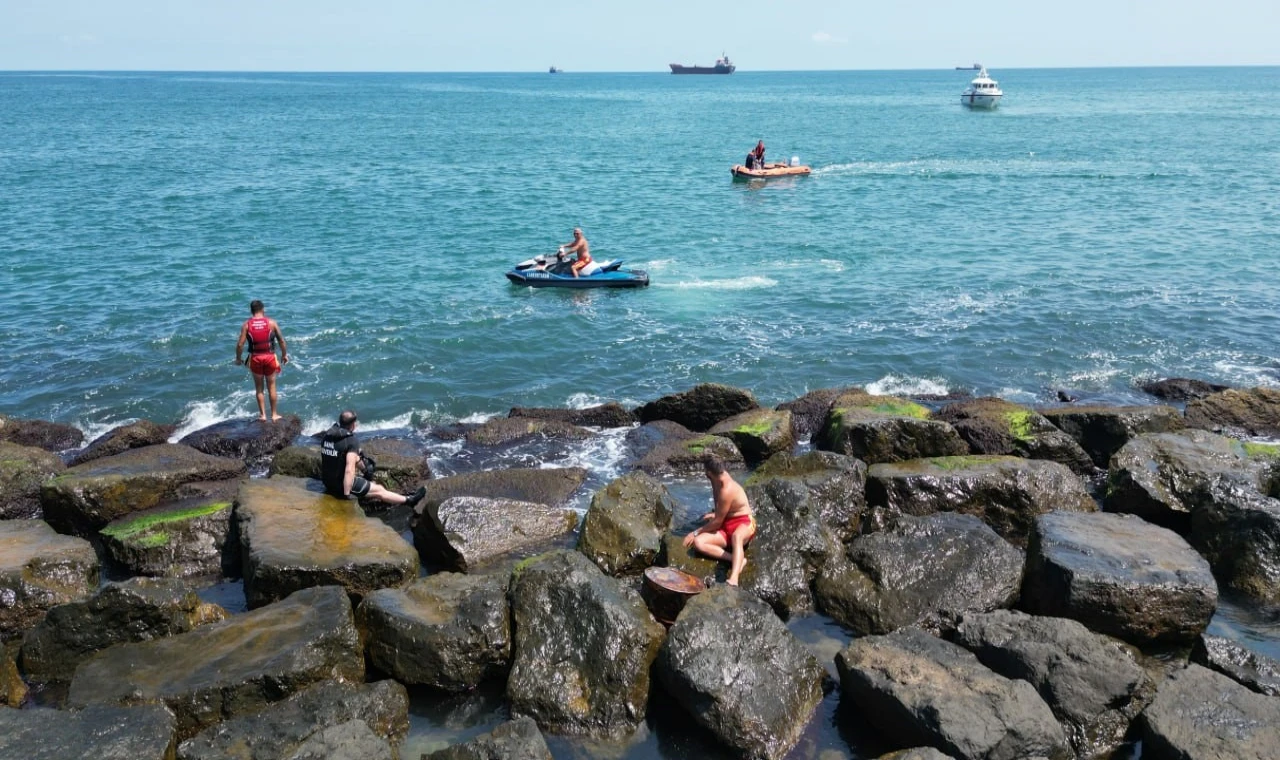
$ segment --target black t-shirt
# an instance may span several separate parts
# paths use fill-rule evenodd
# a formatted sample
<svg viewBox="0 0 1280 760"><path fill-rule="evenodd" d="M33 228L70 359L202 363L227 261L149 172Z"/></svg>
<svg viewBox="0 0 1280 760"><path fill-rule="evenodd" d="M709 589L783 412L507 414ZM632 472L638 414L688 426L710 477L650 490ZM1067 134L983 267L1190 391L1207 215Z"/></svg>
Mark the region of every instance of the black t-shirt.
<svg viewBox="0 0 1280 760"><path fill-rule="evenodd" d="M359 451L355 434L335 424L322 437L321 454L321 475L326 491L335 496L343 497L344 483L348 452Z"/></svg>

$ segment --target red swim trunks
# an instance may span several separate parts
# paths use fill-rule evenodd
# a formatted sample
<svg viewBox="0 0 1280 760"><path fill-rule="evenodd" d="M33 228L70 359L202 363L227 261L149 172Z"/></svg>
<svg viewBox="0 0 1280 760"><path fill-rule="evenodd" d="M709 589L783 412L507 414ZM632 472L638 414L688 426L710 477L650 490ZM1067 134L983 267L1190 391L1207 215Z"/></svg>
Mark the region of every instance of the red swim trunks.
<svg viewBox="0 0 1280 760"><path fill-rule="evenodd" d="M732 541L732 536L738 528L745 525L749 525L751 530L744 543L748 542L753 539L756 533L756 524L752 514L732 516L726 519L717 533L725 539L727 545L731 545Z"/></svg>
<svg viewBox="0 0 1280 760"><path fill-rule="evenodd" d="M274 353L268 354L257 354L249 356L248 366L251 372L255 375L265 377L269 377L278 373L282 370Z"/></svg>

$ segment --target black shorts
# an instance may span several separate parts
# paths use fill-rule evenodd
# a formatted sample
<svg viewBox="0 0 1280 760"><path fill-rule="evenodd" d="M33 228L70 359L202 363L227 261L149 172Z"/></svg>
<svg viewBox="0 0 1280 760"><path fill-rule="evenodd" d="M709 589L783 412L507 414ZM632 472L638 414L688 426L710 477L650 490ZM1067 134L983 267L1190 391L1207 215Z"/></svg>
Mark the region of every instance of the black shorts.
<svg viewBox="0 0 1280 760"><path fill-rule="evenodd" d="M356 476L354 479L350 494L356 497L362 497L368 494L372 483L360 476Z"/></svg>

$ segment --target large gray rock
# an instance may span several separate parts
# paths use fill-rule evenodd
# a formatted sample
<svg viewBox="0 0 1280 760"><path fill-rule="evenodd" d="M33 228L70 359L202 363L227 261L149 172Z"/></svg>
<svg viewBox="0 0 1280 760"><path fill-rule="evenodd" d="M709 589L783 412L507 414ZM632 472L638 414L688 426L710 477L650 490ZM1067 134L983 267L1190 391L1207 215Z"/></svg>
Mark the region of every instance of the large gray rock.
<svg viewBox="0 0 1280 760"><path fill-rule="evenodd" d="M711 434L729 438L742 453L746 463L751 466L757 465L777 453L790 451L795 445L790 412L764 409L757 409L738 414L718 423L709 430Z"/></svg>
<svg viewBox="0 0 1280 760"><path fill-rule="evenodd" d="M466 433L466 439L469 444L479 446L504 446L536 438L579 441L589 438L594 434L585 428L562 421L528 417L493 418Z"/></svg>
<svg viewBox="0 0 1280 760"><path fill-rule="evenodd" d="M431 480L426 484L427 498L417 507L419 514L427 507L436 506L453 497L465 496L533 502L555 507L565 504L584 482L587 474L583 468L516 468L476 472Z"/></svg>
<svg viewBox="0 0 1280 760"><path fill-rule="evenodd" d="M1155 699L1142 715L1143 758L1153 760L1274 760L1280 747L1280 699L1255 693L1225 676L1193 664L1164 681L1160 686Z"/></svg>
<svg viewBox="0 0 1280 760"><path fill-rule="evenodd" d="M1223 674L1256 692L1273 697L1280 697L1280 661L1258 653L1234 641L1222 637L1203 634L1192 650L1191 661Z"/></svg>
<svg viewBox="0 0 1280 760"><path fill-rule="evenodd" d="M40 448L0 441L0 520L15 519L37 519L42 517L40 494L42 484L64 471L66 466L57 455Z"/></svg>
<svg viewBox="0 0 1280 760"><path fill-rule="evenodd" d="M202 625L219 621L227 617L227 612L217 605L205 603L182 582L169 579L134 578L125 581L108 583L93 598L53 607L44 620L25 634L21 652L23 669L32 681L69 681L80 663L100 650L120 643L144 641L185 633Z"/></svg>
<svg viewBox="0 0 1280 760"><path fill-rule="evenodd" d="M1280 390L1258 387L1250 389L1229 389L1187 402L1185 413L1187 426L1208 430L1239 438L1264 436L1269 437L1280 437Z"/></svg>
<svg viewBox="0 0 1280 760"><path fill-rule="evenodd" d="M232 532L233 505L241 480L226 480L203 484L190 484L182 488L191 495L143 511L129 514L110 523L99 532L106 557L136 575L170 577L215 576L219 574L238 578L241 571L240 547Z"/></svg>
<svg viewBox="0 0 1280 760"><path fill-rule="evenodd" d="M887 529L855 539L848 547L848 558L830 563L821 570L814 585L818 605L829 615L860 634L885 633L917 623L936 630L948 628L961 612L983 612L1010 606L1017 601L1024 563L1022 553L973 516L950 513L941 513L920 518L900 517Z"/></svg>
<svg viewBox="0 0 1280 760"><path fill-rule="evenodd" d="M1143 435L1133 439L1114 455L1111 462L1104 505L1108 511L1129 513L1184 534L1189 530L1194 495L1212 479L1221 476L1238 479L1260 489L1271 458L1263 455L1258 447L1248 446L1236 440L1199 430L1186 430L1181 432Z"/></svg>
<svg viewBox="0 0 1280 760"><path fill-rule="evenodd" d="M501 724L490 732L477 737L469 741L424 755L422 760L552 760L552 756L536 723L527 716Z"/></svg>
<svg viewBox="0 0 1280 760"><path fill-rule="evenodd" d="M667 691L694 719L744 758L783 758L794 747L823 696L824 670L811 653L793 636L767 606L744 591L720 585L693 598L685 605L661 650L655 669Z"/></svg>
<svg viewBox="0 0 1280 760"><path fill-rule="evenodd" d="M112 521L132 513L152 508L181 496L181 489L185 484L240 478L246 474L246 465L242 461L208 455L184 445L161 444L130 450L71 468L42 486L41 499L46 521L61 532L89 535Z"/></svg>
<svg viewBox="0 0 1280 760"><path fill-rule="evenodd" d="M850 699L864 714L871 715L877 730L899 745L930 745L963 760L1018 760L1039 755L1057 760L1069 757L1064 736L1050 709L1026 681L1008 679L988 669L970 652L912 627L884 636L872 636L854 640L849 646L835 658L843 686L842 699Z"/></svg>
<svg viewBox="0 0 1280 760"><path fill-rule="evenodd" d="M1090 512L1098 508L1079 477L1060 463L1005 456L966 456L923 459L889 464L876 464L869 468L867 478L867 500L869 504L905 514L922 515L940 512L958 512L979 517L1005 539L1023 547L1035 519L1040 515L1056 510Z"/></svg>
<svg viewBox="0 0 1280 760"><path fill-rule="evenodd" d="M816 448L856 457L870 464L902 461L927 457L968 455L968 445L949 424L929 419L929 411L924 407L902 398L867 394L863 392L852 392L841 395L834 401L820 430L814 434L813 442Z"/></svg>
<svg viewBox="0 0 1280 760"><path fill-rule="evenodd" d="M1280 602L1280 500L1261 495L1253 485L1231 478L1218 476L1196 491L1188 540L1209 561L1220 587L1265 602Z"/></svg>
<svg viewBox="0 0 1280 760"><path fill-rule="evenodd" d="M973 652L984 665L1007 678L1023 680L1033 685L1066 729L1071 744L1079 757L1092 757L1105 754L1122 744L1131 722L1154 695L1155 685L1138 662L1139 652L1124 643L1092 632L1079 623L1068 619L1035 617L1012 611L999 611L990 613L965 615L956 631L955 642Z"/></svg>
<svg viewBox="0 0 1280 760"><path fill-rule="evenodd" d="M833 402L842 394L863 390L856 387L844 387L842 388L828 388L811 391L800 397L777 405L776 410L791 412L794 435L799 439L809 438L822 424Z"/></svg>
<svg viewBox="0 0 1280 760"><path fill-rule="evenodd" d="M69 425L42 420L10 418L0 414L0 441L5 441L24 446L35 447L52 452L59 452L78 447L83 441L83 432Z"/></svg>
<svg viewBox="0 0 1280 760"><path fill-rule="evenodd" d="M579 552L555 551L518 565L511 592L515 647L512 670L506 687L513 714L533 717L544 730L599 736L616 736L632 732L645 717L649 692L650 670L666 631L653 619L637 592L603 573Z"/></svg>
<svg viewBox="0 0 1280 760"><path fill-rule="evenodd" d="M657 420L639 426L628 431L624 438L627 449L632 459L637 461L661 445L703 436L677 423L667 420Z"/></svg>
<svg viewBox="0 0 1280 760"><path fill-rule="evenodd" d="M1038 410L1046 419L1076 441L1099 468L1106 468L1112 456L1131 440L1140 435L1174 432L1184 429L1185 423L1181 414L1176 408L1160 405L1129 406L1073 405L1069 406L1045 408Z"/></svg>
<svg viewBox="0 0 1280 760"><path fill-rule="evenodd" d="M293 751L285 756L283 760L397 760L397 754L393 746L385 739L376 735L363 720L354 719L343 723L324 727L312 734Z"/></svg>
<svg viewBox="0 0 1280 760"><path fill-rule="evenodd" d="M409 726L408 716L409 698L404 687L392 680L356 685L331 680L321 682L304 689L281 701L268 705L259 712L234 718L207 729L181 743L178 749L178 760L276 760L294 757L317 735L330 728L357 721L384 743L389 740L397 744L406 736Z"/></svg>
<svg viewBox="0 0 1280 760"><path fill-rule="evenodd" d="M511 620L507 597L507 575L472 576L453 573L439 573L415 580L404 589L384 589L372 592L362 602L356 612L357 623L364 635L370 664L406 684L422 684L444 692L464 692L476 687L485 680L505 675L511 664Z"/></svg>
<svg viewBox="0 0 1280 760"><path fill-rule="evenodd" d="M338 586L300 590L283 601L175 636L145 642L122 644L102 651L80 665L70 686L69 705L164 703L178 716L178 739L188 738L209 726L236 716L253 713L314 683L330 679L363 683L365 663L347 594Z"/></svg>
<svg viewBox="0 0 1280 760"><path fill-rule="evenodd" d="M0 520L0 643L20 637L24 631L38 624L52 607L87 598L97 589L99 581L99 562L90 542L57 533L44 522L37 520Z"/></svg>
<svg viewBox="0 0 1280 760"><path fill-rule="evenodd" d="M466 572L514 552L539 545L571 532L577 526L578 514L572 509L509 499L459 496L428 506L415 529L414 540L418 555L425 565Z"/></svg>
<svg viewBox="0 0 1280 760"><path fill-rule="evenodd" d="M1021 606L1031 613L1076 619L1093 630L1141 645L1153 643L1190 644L1205 629L1217 605L1218 591L1207 562L1176 534L1127 514L1057 512L1039 517L1029 545Z"/></svg>
<svg viewBox="0 0 1280 760"><path fill-rule="evenodd" d="M577 548L609 575L637 574L655 563L660 552L662 535L671 527L674 504L665 486L645 473L630 473L614 480L594 495L583 522Z"/></svg>
<svg viewBox="0 0 1280 760"><path fill-rule="evenodd" d="M1207 396L1230 388L1230 386L1211 383L1202 380L1185 378L1167 378L1153 381L1147 381L1139 384L1139 388L1145 392L1158 398L1168 401L1187 401Z"/></svg>
<svg viewBox="0 0 1280 760"><path fill-rule="evenodd" d="M157 705L95 706L76 711L42 709L22 710L0 709L0 757L16 760L171 760L176 743L174 714L167 708Z"/></svg>
<svg viewBox="0 0 1280 760"><path fill-rule="evenodd" d="M729 438L706 434L686 439L669 440L653 447L636 464L636 468L651 475L681 477L702 475L705 460L708 455L714 456L731 468L743 464L745 458Z"/></svg>
<svg viewBox="0 0 1280 760"><path fill-rule="evenodd" d="M244 481L240 488L235 512L241 544L245 597L250 608L285 598L301 588L337 584L358 598L378 588L401 586L418 576L418 553L393 529L378 519L367 517L355 502L309 491L302 479L276 477Z"/></svg>
<svg viewBox="0 0 1280 760"><path fill-rule="evenodd" d="M757 535L746 547L747 563L740 577L741 587L768 603L783 620L814 610L814 603L811 588L818 572L841 554L843 548L836 534L815 517L789 518L771 508L756 511ZM729 571L730 563L723 560L712 574L720 578Z"/></svg>
<svg viewBox="0 0 1280 760"><path fill-rule="evenodd" d="M73 466L83 464L92 460L115 455L131 449L166 443L176 430L175 425L162 425L146 420L138 421L117 427L100 436L69 460L69 464Z"/></svg>
<svg viewBox="0 0 1280 760"><path fill-rule="evenodd" d="M708 431L716 424L733 416L760 407L750 391L713 383L705 383L684 392L663 397L643 405L634 411L641 424L659 420L670 420L680 424L695 432Z"/></svg>
<svg viewBox="0 0 1280 760"><path fill-rule="evenodd" d="M951 424L959 435L967 442L972 453L982 455L1008 455L1056 462L1079 474L1090 474L1094 469L1094 464L1076 440L1062 431L1042 415L1026 407L996 397L986 397L949 404L935 413L934 418Z"/></svg>
<svg viewBox="0 0 1280 760"><path fill-rule="evenodd" d="M786 452L774 455L752 473L744 483L750 501L761 513L769 508L792 520L815 518L833 531L840 540L847 541L858 534L866 504L865 494L867 467L861 460L829 452L813 451L799 456Z"/></svg>
<svg viewBox="0 0 1280 760"><path fill-rule="evenodd" d="M300 418L290 414L275 422L264 421L253 418L243 418L226 420L193 432L182 438L179 442L195 449L215 456L239 459L248 462L257 462L288 446L300 435L302 426Z"/></svg>
<svg viewBox="0 0 1280 760"><path fill-rule="evenodd" d="M512 418L529 418L558 421L577 426L607 428L628 427L634 424L636 420L635 416L614 400L605 404L579 409L513 407L508 416Z"/></svg>

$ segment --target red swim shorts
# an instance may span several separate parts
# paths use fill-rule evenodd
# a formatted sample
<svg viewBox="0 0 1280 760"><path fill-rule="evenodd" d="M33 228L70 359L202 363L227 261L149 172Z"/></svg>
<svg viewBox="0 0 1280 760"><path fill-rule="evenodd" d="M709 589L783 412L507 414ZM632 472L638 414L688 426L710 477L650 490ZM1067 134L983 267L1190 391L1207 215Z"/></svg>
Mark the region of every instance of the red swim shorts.
<svg viewBox="0 0 1280 760"><path fill-rule="evenodd" d="M744 543L748 542L753 539L756 533L756 524L753 515L748 514L730 517L726 519L717 533L725 539L727 545L731 545L733 533L740 527L745 525L749 525L751 530Z"/></svg>
<svg viewBox="0 0 1280 760"><path fill-rule="evenodd" d="M279 373L281 369L275 354L257 354L249 356L248 366L253 375L268 377Z"/></svg>

